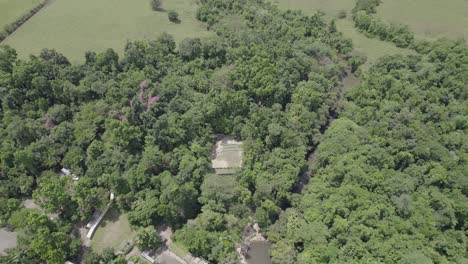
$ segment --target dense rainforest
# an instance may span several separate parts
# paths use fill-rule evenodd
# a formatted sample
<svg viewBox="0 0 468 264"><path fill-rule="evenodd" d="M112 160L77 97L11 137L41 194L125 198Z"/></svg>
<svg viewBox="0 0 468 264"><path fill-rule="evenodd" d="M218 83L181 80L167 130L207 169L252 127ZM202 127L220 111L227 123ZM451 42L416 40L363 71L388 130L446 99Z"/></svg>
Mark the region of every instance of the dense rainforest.
<svg viewBox="0 0 468 264"><path fill-rule="evenodd" d="M267 2L246 0L236 1L202 0L196 17L216 33L215 37L186 39L177 44L168 33L153 41L129 41L121 58L111 49L98 53L87 51L85 64L73 65L60 53L47 49L27 60L18 59L14 48L0 47L0 226L9 226L19 234L17 246L0 259L0 263L62 263L79 258L81 244L75 227L108 204L110 191L115 194L115 207L124 212L135 229L167 224L176 229L174 239L194 255L203 257L211 263L237 263L235 245L241 241L244 228L252 218L272 243L272 263L441 263L466 261L467 175L468 120L467 105L468 48L464 42L440 41L415 44L418 55L385 57L368 71L361 73L362 84L343 93L342 80L358 60L352 56L352 43L320 15L307 16L298 11L282 11ZM210 161L211 149L217 134L234 135L243 141L243 169L233 177L213 174ZM293 192L307 161L305 157L316 147L313 174L303 194ZM84 259L84 263L126 263L122 257L105 254ZM21 201L31 196L43 209L44 213L24 208ZM61 168L68 168L79 178L78 182L60 175ZM52 221L45 213L58 213L58 218ZM332 116L338 118L325 130Z"/></svg>

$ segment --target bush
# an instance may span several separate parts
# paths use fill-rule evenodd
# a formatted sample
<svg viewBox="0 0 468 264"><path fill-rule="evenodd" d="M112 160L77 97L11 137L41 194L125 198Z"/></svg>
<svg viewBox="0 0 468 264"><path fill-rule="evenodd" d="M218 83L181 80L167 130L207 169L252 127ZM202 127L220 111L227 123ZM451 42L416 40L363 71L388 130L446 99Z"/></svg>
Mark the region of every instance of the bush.
<svg viewBox="0 0 468 264"><path fill-rule="evenodd" d="M162 0L151 0L151 6L152 10L156 11L161 10Z"/></svg>
<svg viewBox="0 0 468 264"><path fill-rule="evenodd" d="M168 19L172 22L177 22L179 21L179 17L178 13L174 10L169 10L168 13Z"/></svg>
<svg viewBox="0 0 468 264"><path fill-rule="evenodd" d="M347 14L348 13L344 10L340 10L342 11L339 11L338 16L339 19L343 19L346 18Z"/></svg>

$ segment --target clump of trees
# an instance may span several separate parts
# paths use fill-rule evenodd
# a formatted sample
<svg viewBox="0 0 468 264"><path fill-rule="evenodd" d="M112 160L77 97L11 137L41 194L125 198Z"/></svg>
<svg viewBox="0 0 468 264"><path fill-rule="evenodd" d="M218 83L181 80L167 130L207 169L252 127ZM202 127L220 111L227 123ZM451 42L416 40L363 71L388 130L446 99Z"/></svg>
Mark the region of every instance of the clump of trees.
<svg viewBox="0 0 468 264"><path fill-rule="evenodd" d="M150 4L153 11L160 11L162 8L162 0L150 0Z"/></svg>
<svg viewBox="0 0 468 264"><path fill-rule="evenodd" d="M115 208L128 214L128 220L139 233L142 248L155 247L154 226L164 223L176 228L174 239L196 256L201 256L211 263L231 263L236 261L235 245L242 239L242 231L252 216L275 244L272 253L275 263L354 262L383 262L421 260L462 262L463 258L466 200L461 173L466 160L464 97L463 92L466 85L466 44L450 42L416 44L417 56L384 58L364 77L363 85L346 94L347 102L339 102L343 73L350 64L355 70L363 60L350 54L353 44L318 14L308 17L297 11L281 11L267 2L244 0L229 4L221 0L204 0L196 14L217 34L205 39L194 38L182 41L177 50L174 38L165 33L155 40L127 42L122 57L111 49L98 53L86 52L84 64L73 65L62 55L50 49L26 60L19 59L13 48L0 47L0 223L12 225L20 235L17 248L0 258L1 263L60 263L78 258L79 241L72 231L75 224L86 219L108 203L109 192L115 193ZM216 133L234 135L243 141L243 170L235 175L219 177L211 171L210 154ZM292 192L307 161L305 157L319 142L316 172L304 197ZM59 214L58 220L50 220L43 213L22 208L20 200L32 196L45 211ZM105 254L88 254L85 263L121 263L121 258ZM81 178L75 183L58 173L64 166ZM323 136L330 115L341 116ZM147 99L157 98L151 105Z"/></svg>
<svg viewBox="0 0 468 264"><path fill-rule="evenodd" d="M179 15L177 11L173 10L169 10L168 13L168 18L171 22L175 22L175 23L180 21L179 19Z"/></svg>
<svg viewBox="0 0 468 264"><path fill-rule="evenodd" d="M389 24L385 22L376 15L377 8L380 3L380 0L358 0L352 11L354 24L357 29L372 37L377 37L381 40L393 42L396 46L405 48L414 44L414 34L407 25L393 23Z"/></svg>
<svg viewBox="0 0 468 264"><path fill-rule="evenodd" d="M402 56L384 57L366 73L362 73L362 84L347 93L344 108L325 134L316 154L316 162L312 169L315 173L309 183L305 193L293 207L288 209L269 230L269 239L275 242L272 254L274 258L273 263L304 263L341 262L402 263L463 263L466 259L466 227L468 199L465 192L467 132L466 119L466 99L462 87L466 87L467 68L459 65L467 65L468 48L464 42L441 41L427 44L419 49L420 55L406 57Z"/></svg>

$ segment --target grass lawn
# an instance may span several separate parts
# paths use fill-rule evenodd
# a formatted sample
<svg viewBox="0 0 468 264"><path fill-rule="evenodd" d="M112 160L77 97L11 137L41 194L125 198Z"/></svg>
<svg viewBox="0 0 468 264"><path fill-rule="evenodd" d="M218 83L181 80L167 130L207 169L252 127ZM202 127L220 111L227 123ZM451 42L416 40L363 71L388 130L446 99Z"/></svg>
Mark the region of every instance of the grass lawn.
<svg viewBox="0 0 468 264"><path fill-rule="evenodd" d="M112 48L122 55L126 40L153 39L163 32L171 33L177 41L187 37L202 37L210 34L202 23L196 20L195 15L197 6L195 0L181 0L163 1L162 7L167 10L174 9L179 13L180 23L169 22L166 11L152 11L150 7L150 0L52 0L52 2L33 17L2 43L10 45L16 49L21 57L26 57L30 54L37 54L44 48L54 48L65 55L73 62L84 62L84 52L89 50L102 51L108 48Z"/></svg>
<svg viewBox="0 0 468 264"><path fill-rule="evenodd" d="M104 249L110 247L114 248L114 250L118 250L123 241L130 240L134 237L136 232L131 229L126 214L121 214L116 210L111 209L106 216L96 231L91 241L91 246L95 251L100 252Z"/></svg>
<svg viewBox="0 0 468 264"><path fill-rule="evenodd" d="M4 254L6 249L14 248L16 246L17 240L17 233L8 231L6 229L0 228L0 256Z"/></svg>
<svg viewBox="0 0 468 264"><path fill-rule="evenodd" d="M320 11L324 12L327 19L337 18L338 11L345 10L347 13L347 18L343 19L337 19L336 23L338 30L342 32L348 38L352 39L354 47L354 52L358 54L363 54L367 56L367 62L361 67L366 69L379 58L385 55L406 54L414 53L413 51L396 47L393 43L387 42L372 38L369 38L355 29L351 17L351 11L355 4L355 0L271 0L283 9L300 9L306 14L311 15L320 10Z"/></svg>
<svg viewBox="0 0 468 264"><path fill-rule="evenodd" d="M7 25L13 22L33 8L41 3L44 0L0 0L0 32Z"/></svg>
<svg viewBox="0 0 468 264"><path fill-rule="evenodd" d="M418 36L432 39L440 37L448 37L452 38L463 37L468 40L468 0L447 0L443 1L439 0L391 0L383 1L378 8L377 14L386 21L407 24Z"/></svg>

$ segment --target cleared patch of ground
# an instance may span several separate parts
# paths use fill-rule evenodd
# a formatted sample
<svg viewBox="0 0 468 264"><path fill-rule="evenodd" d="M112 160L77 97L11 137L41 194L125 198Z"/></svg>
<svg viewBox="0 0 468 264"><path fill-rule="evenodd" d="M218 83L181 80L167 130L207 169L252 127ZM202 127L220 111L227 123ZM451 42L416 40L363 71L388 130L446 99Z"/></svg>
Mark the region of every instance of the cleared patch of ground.
<svg viewBox="0 0 468 264"><path fill-rule="evenodd" d="M5 250L8 249L13 248L16 246L17 240L17 235L15 232L11 232L5 229L6 228L1 228L0 231L0 255L1 255L5 254Z"/></svg>
<svg viewBox="0 0 468 264"><path fill-rule="evenodd" d="M43 48L54 48L65 55L73 62L84 62L84 52L89 50L102 51L108 48L112 48L122 55L127 40L154 39L164 32L170 33L178 41L188 37L203 37L213 34L205 30L206 26L195 18L197 6L195 0L181 0L163 1L162 7L166 10L174 9L179 13L180 23L173 23L168 20L167 11L151 11L149 0L54 0L45 7L10 36L2 43L14 47L23 59L31 54L39 54Z"/></svg>
<svg viewBox="0 0 468 264"><path fill-rule="evenodd" d="M28 12L36 6L40 4L44 0L0 0L0 31L2 31L5 26L12 23Z"/></svg>
<svg viewBox="0 0 468 264"><path fill-rule="evenodd" d="M97 252L102 252L103 249L108 248L114 248L114 250L118 250L120 245L127 240L132 240L134 237L136 232L133 230L131 228L126 214L120 214L116 209L111 209L107 214L95 233L91 241L91 247Z"/></svg>
<svg viewBox="0 0 468 264"><path fill-rule="evenodd" d="M229 172L234 172L236 168L241 168L242 164L242 150L241 148L242 142L238 141L230 136L220 136L213 150L212 157L212 167L220 174L229 174Z"/></svg>
<svg viewBox="0 0 468 264"><path fill-rule="evenodd" d="M390 1L382 1L377 10L377 15L381 17L386 21L391 22L407 24L417 35L421 37L433 39L441 37L448 37L452 38L463 37L468 40L468 0L448 0L444 1L436 0L394 0Z"/></svg>

